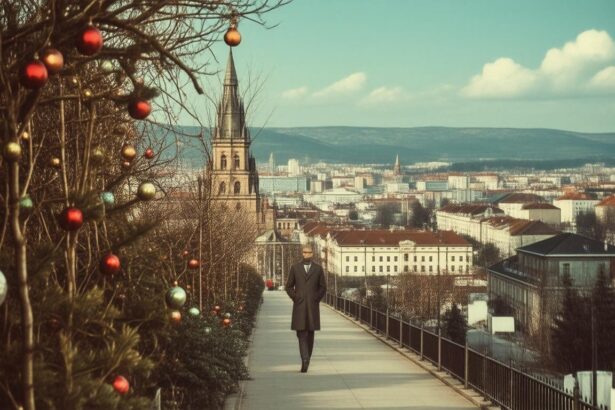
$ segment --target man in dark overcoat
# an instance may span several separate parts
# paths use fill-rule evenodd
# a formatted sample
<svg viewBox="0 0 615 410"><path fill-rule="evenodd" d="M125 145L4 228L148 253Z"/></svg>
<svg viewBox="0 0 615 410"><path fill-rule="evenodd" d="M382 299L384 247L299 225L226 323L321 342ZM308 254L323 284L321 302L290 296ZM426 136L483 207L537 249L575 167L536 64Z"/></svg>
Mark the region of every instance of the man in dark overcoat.
<svg viewBox="0 0 615 410"><path fill-rule="evenodd" d="M302 246L302 260L291 267L285 287L287 293L293 302L291 329L296 331L302 363L301 372L307 372L314 344L314 332L320 329L320 322L319 303L326 293L326 282L324 273L321 266L312 261L313 252L311 246Z"/></svg>

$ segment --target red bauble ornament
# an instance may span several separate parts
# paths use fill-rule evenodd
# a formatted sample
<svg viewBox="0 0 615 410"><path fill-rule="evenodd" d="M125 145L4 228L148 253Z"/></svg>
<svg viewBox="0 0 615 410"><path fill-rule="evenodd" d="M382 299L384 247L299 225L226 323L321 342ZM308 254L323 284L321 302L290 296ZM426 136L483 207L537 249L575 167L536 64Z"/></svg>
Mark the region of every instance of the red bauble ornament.
<svg viewBox="0 0 615 410"><path fill-rule="evenodd" d="M144 153L144 157L147 159L152 159L154 157L154 153L153 149L149 148L147 148Z"/></svg>
<svg viewBox="0 0 615 410"><path fill-rule="evenodd" d="M218 312L221 310L221 307L218 305L217 304L214 308L215 311Z"/></svg>
<svg viewBox="0 0 615 410"><path fill-rule="evenodd" d="M231 319L225 318L222 322L224 327L226 327L230 326L231 322Z"/></svg>
<svg viewBox="0 0 615 410"><path fill-rule="evenodd" d="M59 223L61 227L65 230L70 231L74 231L79 229L83 224L83 214L81 210L77 208L73 207L66 207L59 216Z"/></svg>
<svg viewBox="0 0 615 410"><path fill-rule="evenodd" d="M141 120L146 118L151 112L152 108L150 103L146 100L137 98L132 100L128 105L128 112L132 118Z"/></svg>
<svg viewBox="0 0 615 410"><path fill-rule="evenodd" d="M241 36L239 32L236 28L235 26L231 26L227 31L224 36L224 40L227 45L231 47L234 47L240 44L241 40Z"/></svg>
<svg viewBox="0 0 615 410"><path fill-rule="evenodd" d="M25 65L22 70L21 77L21 81L23 85L27 88L32 89L36 89L40 88L45 85L48 79L48 71L45 65L39 60L32 60Z"/></svg>
<svg viewBox="0 0 615 410"><path fill-rule="evenodd" d="M52 48L47 48L42 52L41 56L41 60L44 64L50 74L57 74L63 69L64 65L64 59L62 53L56 49Z"/></svg>
<svg viewBox="0 0 615 410"><path fill-rule="evenodd" d="M102 49L103 45L103 37L101 32L94 26L90 25L83 30L80 34L77 40L76 46L80 53L87 56L91 56L96 54Z"/></svg>
<svg viewBox="0 0 615 410"><path fill-rule="evenodd" d="M100 264L100 268L101 272L107 275L113 275L119 272L121 267L120 260L118 256L111 253L109 253L102 258Z"/></svg>
<svg viewBox="0 0 615 410"><path fill-rule="evenodd" d="M185 257L189 255L189 251L188 250L184 250L182 253L182 256Z"/></svg>
<svg viewBox="0 0 615 410"><path fill-rule="evenodd" d="M121 376L117 376L114 380L113 383L113 388L120 394L122 395L127 394L130 388L130 385L128 381L125 377Z"/></svg>
<svg viewBox="0 0 615 410"><path fill-rule="evenodd" d="M198 268L200 264L198 260L196 259L190 259L188 263L188 267L191 269L196 269Z"/></svg>
<svg viewBox="0 0 615 410"><path fill-rule="evenodd" d="M172 324L174 325L178 325L181 321L182 316L180 311L174 310L169 313L169 318Z"/></svg>

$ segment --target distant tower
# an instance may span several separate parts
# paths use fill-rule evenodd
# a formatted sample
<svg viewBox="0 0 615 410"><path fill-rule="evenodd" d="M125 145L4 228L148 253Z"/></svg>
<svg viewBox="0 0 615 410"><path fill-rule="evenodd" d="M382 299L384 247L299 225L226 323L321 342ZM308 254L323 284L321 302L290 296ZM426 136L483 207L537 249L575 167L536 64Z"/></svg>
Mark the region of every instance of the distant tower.
<svg viewBox="0 0 615 410"><path fill-rule="evenodd" d="M401 175L400 164L399 159L399 155L397 155L394 167L394 175L397 176Z"/></svg>
<svg viewBox="0 0 615 410"><path fill-rule="evenodd" d="M301 174L301 168L298 160L296 159L292 159L292 158L288 160L288 175L291 176L297 176Z"/></svg>
<svg viewBox="0 0 615 410"><path fill-rule="evenodd" d="M231 50L226 70L222 98L217 108L217 124L213 131L211 160L208 165L211 175L213 199L225 205L229 211L239 212L247 218L254 221L257 232L266 229L263 225L265 219L261 205L255 159L250 152L250 146L251 142L249 130L245 122L245 114L243 102L239 96L237 75Z"/></svg>
<svg viewBox="0 0 615 410"><path fill-rule="evenodd" d="M269 162L269 170L271 174L274 174L276 170L276 166L273 152L270 153Z"/></svg>

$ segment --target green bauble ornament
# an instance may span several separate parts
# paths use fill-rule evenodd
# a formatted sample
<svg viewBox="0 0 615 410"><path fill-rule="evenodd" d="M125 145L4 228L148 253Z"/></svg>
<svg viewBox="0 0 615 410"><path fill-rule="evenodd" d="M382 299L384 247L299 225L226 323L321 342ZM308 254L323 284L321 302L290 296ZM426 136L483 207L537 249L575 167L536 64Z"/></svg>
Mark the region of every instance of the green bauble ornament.
<svg viewBox="0 0 615 410"><path fill-rule="evenodd" d="M6 279L1 270L0 272L0 305L2 305L6 298L8 291L8 287Z"/></svg>
<svg viewBox="0 0 615 410"><path fill-rule="evenodd" d="M113 193L111 192L105 191L100 194L101 199L103 202L105 206L114 206L115 204L115 198Z"/></svg>
<svg viewBox="0 0 615 410"><path fill-rule="evenodd" d="M190 308L188 312L191 316L196 317L198 317L200 314L199 308L193 307L191 308Z"/></svg>
<svg viewBox="0 0 615 410"><path fill-rule="evenodd" d="M166 301L169 306L174 309L179 309L186 303L187 295L184 289L180 287L174 287L168 291L166 297Z"/></svg>
<svg viewBox="0 0 615 410"><path fill-rule="evenodd" d="M154 185L152 183L148 182L144 182L139 185L137 193L138 198L144 201L150 200L154 198L156 194L156 189Z"/></svg>
<svg viewBox="0 0 615 410"><path fill-rule="evenodd" d="M29 211L33 209L33 202L29 195L25 195L20 199L19 204L20 208L25 211Z"/></svg>
<svg viewBox="0 0 615 410"><path fill-rule="evenodd" d="M113 63L109 60L105 60L101 63L100 67L103 72L108 74L114 71L114 67Z"/></svg>

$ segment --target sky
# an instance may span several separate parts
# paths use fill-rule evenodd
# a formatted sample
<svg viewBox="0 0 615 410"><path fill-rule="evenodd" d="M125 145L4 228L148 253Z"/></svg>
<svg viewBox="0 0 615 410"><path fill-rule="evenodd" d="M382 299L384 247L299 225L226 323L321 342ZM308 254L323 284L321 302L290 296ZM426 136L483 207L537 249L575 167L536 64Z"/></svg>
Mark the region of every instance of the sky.
<svg viewBox="0 0 615 410"><path fill-rule="evenodd" d="M615 0L295 0L290 4L263 16L270 28L245 20L238 25L243 40L233 51L241 89L249 101L255 87L260 89L249 108L248 119L253 127L342 126L407 127L426 126L551 128L590 132L615 132ZM229 49L221 42L212 48L217 60L210 65L224 71ZM203 79L210 95L219 95L219 80ZM209 103L207 98L188 92L192 106L200 107ZM186 125L195 124L189 116L182 116L179 121Z"/></svg>

